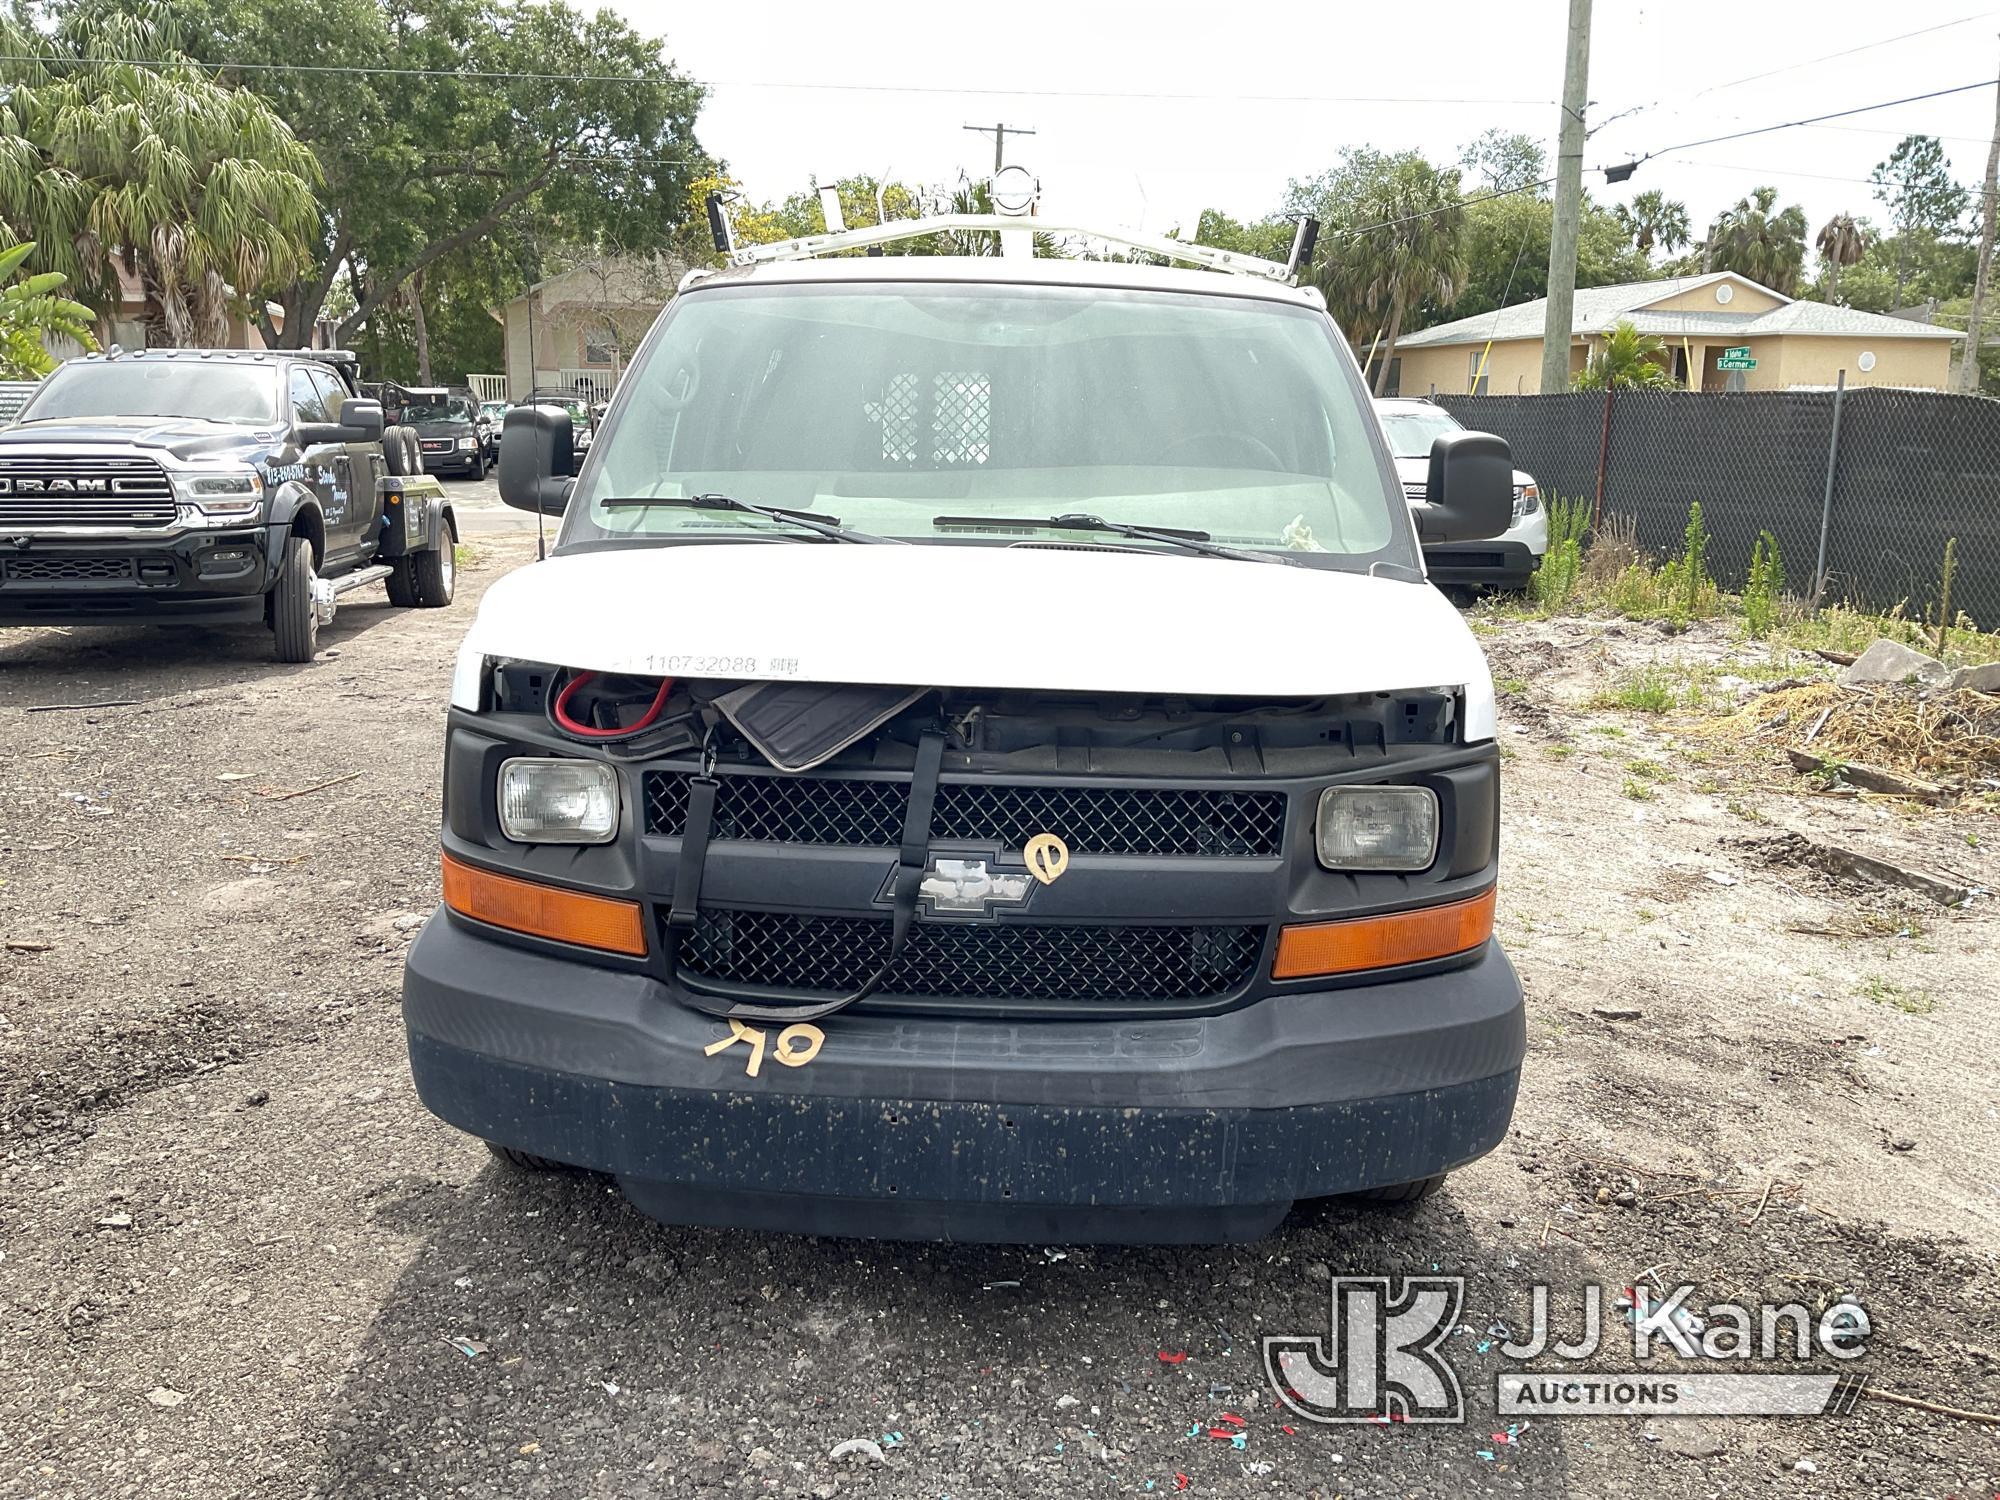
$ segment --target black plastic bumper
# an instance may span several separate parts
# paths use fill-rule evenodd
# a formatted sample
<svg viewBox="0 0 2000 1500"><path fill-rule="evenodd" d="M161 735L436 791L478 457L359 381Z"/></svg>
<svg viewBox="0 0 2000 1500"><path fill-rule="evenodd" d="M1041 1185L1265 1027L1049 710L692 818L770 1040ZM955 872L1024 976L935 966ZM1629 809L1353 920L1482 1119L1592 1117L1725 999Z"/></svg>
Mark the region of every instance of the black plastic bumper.
<svg viewBox="0 0 2000 1500"><path fill-rule="evenodd" d="M426 473L435 474L453 473L476 476L483 475L485 467L484 449L476 449L470 452L421 452L422 467Z"/></svg>
<svg viewBox="0 0 2000 1500"><path fill-rule="evenodd" d="M652 978L528 952L439 913L410 950L403 1000L416 1086L429 1109L463 1130L505 1146L615 1175L640 1209L674 1222L891 1237L1015 1240L1207 1241L1255 1237L1275 1227L1295 1200L1420 1179L1483 1155L1501 1141L1511 1115L1525 1039L1521 988L1497 944L1470 966L1417 979L1268 999L1218 1016L1147 1020L1010 1021L846 1012L826 1022L824 1049L805 1067L779 1065L768 1051L753 1079L743 1043L707 1056L729 1026L673 1004Z"/></svg>
<svg viewBox="0 0 2000 1500"><path fill-rule="evenodd" d="M1482 541L1428 545L1423 548L1429 578L1436 584L1483 585L1506 589L1524 588L1540 564L1540 558L1523 542Z"/></svg>
<svg viewBox="0 0 2000 1500"><path fill-rule="evenodd" d="M273 525L184 532L165 538L37 539L25 549L0 538L0 625L54 625L180 622L204 624L262 620L265 594L275 582L288 526ZM98 577L46 576L63 573L113 573Z"/></svg>

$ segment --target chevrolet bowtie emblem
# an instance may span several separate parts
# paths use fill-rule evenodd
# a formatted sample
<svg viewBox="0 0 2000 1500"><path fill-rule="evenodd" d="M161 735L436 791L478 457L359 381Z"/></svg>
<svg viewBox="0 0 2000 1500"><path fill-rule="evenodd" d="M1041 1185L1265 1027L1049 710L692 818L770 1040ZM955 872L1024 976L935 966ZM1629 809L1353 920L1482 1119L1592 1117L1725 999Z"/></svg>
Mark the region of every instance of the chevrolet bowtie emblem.
<svg viewBox="0 0 2000 1500"><path fill-rule="evenodd" d="M1043 833L1032 837L1023 848L1023 856L1030 873L1036 880L1045 885L1053 884L1067 869L1070 858L1069 849L1062 839L1053 834Z"/></svg>

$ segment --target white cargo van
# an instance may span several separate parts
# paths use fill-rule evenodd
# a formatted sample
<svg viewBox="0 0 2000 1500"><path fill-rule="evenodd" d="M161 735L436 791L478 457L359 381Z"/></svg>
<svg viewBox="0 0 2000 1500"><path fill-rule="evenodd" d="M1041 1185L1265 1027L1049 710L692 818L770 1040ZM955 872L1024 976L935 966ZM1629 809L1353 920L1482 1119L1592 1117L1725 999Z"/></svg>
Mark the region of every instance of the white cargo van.
<svg viewBox="0 0 2000 1500"><path fill-rule="evenodd" d="M1413 1202L1503 1139L1525 1046L1521 989L1493 934L1499 800L1492 683L1473 636L1425 576L1419 535L1348 347L1291 266L1130 235L1125 242L1199 267L1003 256L831 254L944 231L1022 242L1021 220L914 221L750 251L688 281L635 356L574 482L568 413L528 406L507 413L500 482L507 501L563 517L550 556L493 584L460 651L449 718L443 833L445 903L411 949L403 994L414 1075L427 1106L518 1164L604 1171L660 1219L814 1232L994 1240L1221 1240L1267 1233L1296 1201L1350 1194ZM1507 530L1514 475L1503 442L1452 432L1431 450L1424 540L1467 540Z"/></svg>

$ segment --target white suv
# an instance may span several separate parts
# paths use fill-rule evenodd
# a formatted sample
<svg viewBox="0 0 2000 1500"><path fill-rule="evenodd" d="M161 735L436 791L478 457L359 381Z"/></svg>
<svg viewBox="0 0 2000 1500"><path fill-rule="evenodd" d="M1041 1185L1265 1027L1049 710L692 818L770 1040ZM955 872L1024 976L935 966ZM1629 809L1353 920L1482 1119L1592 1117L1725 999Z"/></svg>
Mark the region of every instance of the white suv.
<svg viewBox="0 0 2000 1500"><path fill-rule="evenodd" d="M1509 530L1495 539L1424 544L1424 556L1431 581L1441 585L1477 585L1509 590L1525 589L1547 552L1547 517L1535 478L1517 468L1513 474L1513 510ZM1404 493L1412 507L1426 506L1430 451L1437 437L1466 430L1447 410L1424 398L1381 398L1374 402Z"/></svg>

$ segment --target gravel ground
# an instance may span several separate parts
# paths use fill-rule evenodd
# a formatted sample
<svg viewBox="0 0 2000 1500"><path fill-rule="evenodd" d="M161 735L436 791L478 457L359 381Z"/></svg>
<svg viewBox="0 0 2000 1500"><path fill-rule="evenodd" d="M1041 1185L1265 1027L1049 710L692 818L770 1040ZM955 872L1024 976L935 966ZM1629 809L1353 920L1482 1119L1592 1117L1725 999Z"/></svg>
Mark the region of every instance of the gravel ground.
<svg viewBox="0 0 2000 1500"><path fill-rule="evenodd" d="M1630 1284L1649 1266L1712 1297L1861 1298L1877 1329L1864 1367L1881 1387L1959 1407L2000 1410L2000 1127L1992 903L1959 914L1802 868L1777 836L1794 829L1952 868L1999 889L1990 815L1913 814L1874 800L1810 796L1771 753L1691 761L1676 722L1587 708L1594 688L1638 660L1733 661L1723 637L1569 622L1491 628L1507 758L1501 930L1528 984L1531 1042L1514 1136L1415 1213L1311 1211L1263 1244L1219 1249L1053 1251L821 1241L659 1228L593 1178L518 1175L425 1114L409 1086L396 1003L402 950L436 896L437 783L449 662L481 588L533 554L532 538L480 531L453 609L395 612L369 590L345 599L315 664L273 666L263 631L15 631L0 637L0 940L0 1268L0 1493L41 1496L646 1496L709 1489L780 1495L927 1496L1200 1493L1311 1495L1968 1495L1996 1490L1996 1429L1867 1400L1849 1417L1812 1421L1551 1419L1494 1442L1492 1321L1522 1325L1532 1282ZM1258 1371L1259 1338L1325 1329L1327 1276L1433 1271L1467 1275L1467 1330L1451 1342L1474 1415L1468 1427L1286 1427ZM1228 1414L1244 1420L1242 1448L1197 1434ZM29 706L122 698L132 707L27 714ZM882 1444L882 1459L828 1457L855 1436Z"/></svg>

